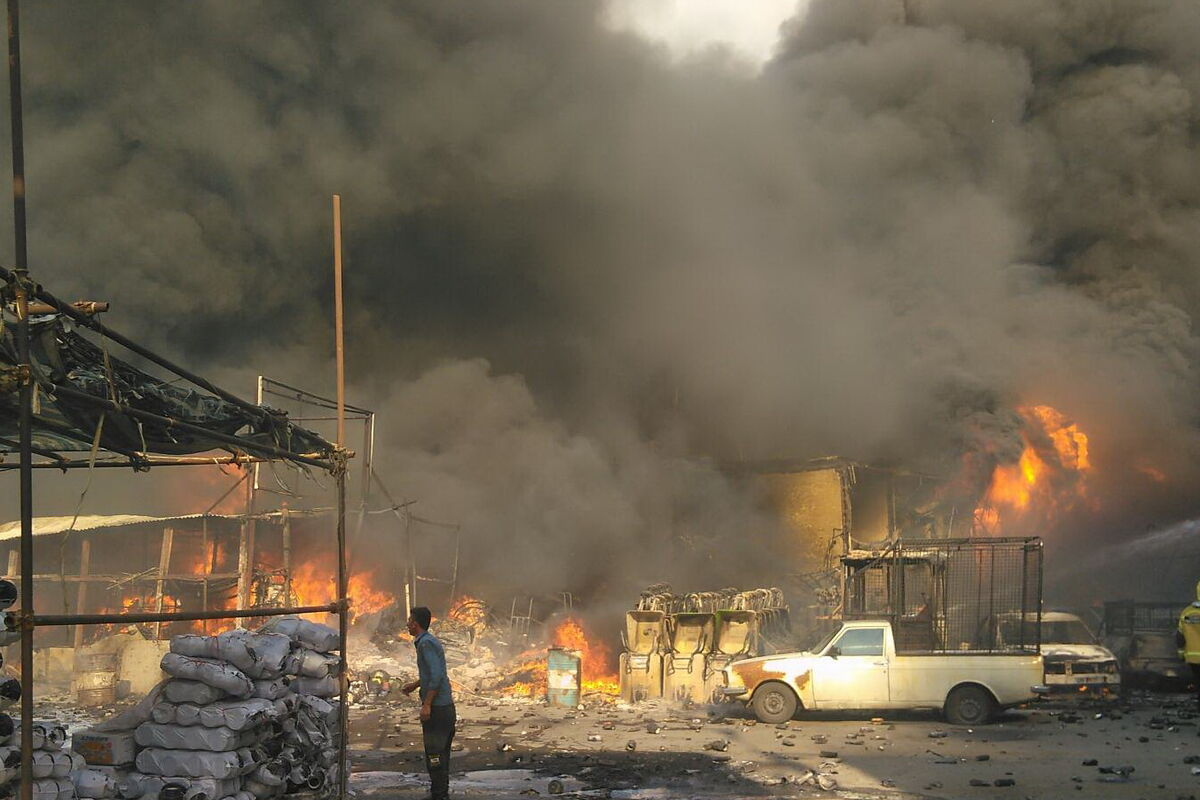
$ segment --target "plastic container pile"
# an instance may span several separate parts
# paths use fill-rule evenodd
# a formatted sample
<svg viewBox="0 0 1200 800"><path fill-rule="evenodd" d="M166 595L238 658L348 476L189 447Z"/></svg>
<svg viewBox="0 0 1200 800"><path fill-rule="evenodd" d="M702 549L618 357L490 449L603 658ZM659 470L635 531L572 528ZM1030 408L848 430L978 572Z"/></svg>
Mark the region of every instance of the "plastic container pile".
<svg viewBox="0 0 1200 800"><path fill-rule="evenodd" d="M133 708L112 719L72 736L72 750L86 762L84 770L72 780L75 796L86 798L114 798L154 800L258 800L303 792L315 797L336 794L338 783L337 755L340 732L340 644L337 630L296 617L277 618L256 632L238 629L213 636L185 635L174 637L160 667L170 677ZM59 795L53 800L69 800L70 795Z"/></svg>
<svg viewBox="0 0 1200 800"><path fill-rule="evenodd" d="M722 682L721 670L734 661L765 654L775 649L774 642L790 632L789 612L781 591L776 588L741 591L736 589L676 594L666 584L656 584L643 592L635 610L627 612L620 664L620 693L623 700L633 703L656 698L664 698L683 703L705 703L711 701Z"/></svg>

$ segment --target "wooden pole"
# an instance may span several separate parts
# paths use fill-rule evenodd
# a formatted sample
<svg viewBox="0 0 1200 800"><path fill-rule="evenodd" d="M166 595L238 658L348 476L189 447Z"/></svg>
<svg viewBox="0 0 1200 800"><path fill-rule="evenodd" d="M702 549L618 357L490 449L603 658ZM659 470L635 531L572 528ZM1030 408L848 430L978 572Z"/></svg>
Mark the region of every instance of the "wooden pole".
<svg viewBox="0 0 1200 800"><path fill-rule="evenodd" d="M417 571L414 558L413 537L411 527L411 515L405 512L405 533L406 569L406 598L407 606L406 611L410 617L412 609L417 604L416 581Z"/></svg>
<svg viewBox="0 0 1200 800"><path fill-rule="evenodd" d="M82 538L81 544L80 577L85 578L90 575L90 562L91 540L89 535ZM80 580L77 589L75 608L75 613L84 613L87 600L87 593L88 581ZM84 627L76 624L73 634L73 646L77 651L83 646Z"/></svg>
<svg viewBox="0 0 1200 800"><path fill-rule="evenodd" d="M258 375L256 385L256 404L261 407L264 401L264 375ZM254 491L259 490L260 468L260 464L256 462L253 466L253 477Z"/></svg>
<svg viewBox="0 0 1200 800"><path fill-rule="evenodd" d="M447 604L447 611L452 608L456 598L460 555L461 535L461 528L456 528L455 533L455 549L451 580L450 581L450 595Z"/></svg>
<svg viewBox="0 0 1200 800"><path fill-rule="evenodd" d="M207 516L201 519L202 545L202 556L204 560L204 565L202 575L201 595L202 611L208 611L209 575L212 570L213 565L211 561L208 557L208 549L209 537L207 521ZM208 634L208 624L206 620L203 625L204 633ZM216 549L214 545L214 557Z"/></svg>
<svg viewBox="0 0 1200 800"><path fill-rule="evenodd" d="M253 508L253 481L246 480L246 514L239 528L238 570L237 601L237 610L246 609L249 605L250 591L253 574L254 522L252 518Z"/></svg>
<svg viewBox="0 0 1200 800"><path fill-rule="evenodd" d="M344 349L343 280L341 222L341 201L339 195L333 194L334 270L336 375L337 389L337 443L345 447L345 393L344 370Z"/></svg>
<svg viewBox="0 0 1200 800"><path fill-rule="evenodd" d="M164 596L164 580L169 571L170 560L172 550L174 529L166 526L163 531L160 554L160 560L155 590L155 612L160 614L163 610ZM161 639L161 622L155 622L155 640ZM87 584L81 583L81 587Z"/></svg>

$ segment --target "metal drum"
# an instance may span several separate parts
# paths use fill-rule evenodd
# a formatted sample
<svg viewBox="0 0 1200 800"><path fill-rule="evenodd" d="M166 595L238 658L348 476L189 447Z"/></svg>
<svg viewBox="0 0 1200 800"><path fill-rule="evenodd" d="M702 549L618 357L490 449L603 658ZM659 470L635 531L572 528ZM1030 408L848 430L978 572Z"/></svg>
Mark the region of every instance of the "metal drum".
<svg viewBox="0 0 1200 800"><path fill-rule="evenodd" d="M550 648L547 653L547 698L550 706L574 708L579 705L581 693L581 656L578 651L561 648Z"/></svg>
<svg viewBox="0 0 1200 800"><path fill-rule="evenodd" d="M78 704L87 707L115 703L118 678L119 658L117 654L105 653L81 655L76 657L76 674L73 682Z"/></svg>

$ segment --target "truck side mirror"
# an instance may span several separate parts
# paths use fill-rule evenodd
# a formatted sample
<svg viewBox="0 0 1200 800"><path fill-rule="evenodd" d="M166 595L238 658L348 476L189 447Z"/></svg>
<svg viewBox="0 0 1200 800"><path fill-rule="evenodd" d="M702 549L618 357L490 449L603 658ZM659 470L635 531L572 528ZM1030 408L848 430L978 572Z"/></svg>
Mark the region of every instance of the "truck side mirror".
<svg viewBox="0 0 1200 800"><path fill-rule="evenodd" d="M835 645L828 648L827 655L835 659L841 654L840 648Z"/></svg>

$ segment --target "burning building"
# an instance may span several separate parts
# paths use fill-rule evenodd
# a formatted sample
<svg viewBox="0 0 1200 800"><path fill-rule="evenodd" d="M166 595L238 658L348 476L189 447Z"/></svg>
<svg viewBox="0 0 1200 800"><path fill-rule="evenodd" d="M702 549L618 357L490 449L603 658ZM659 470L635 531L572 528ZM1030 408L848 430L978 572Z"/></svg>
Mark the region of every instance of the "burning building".
<svg viewBox="0 0 1200 800"><path fill-rule="evenodd" d="M200 514L160 517L125 515L34 518L34 536L40 570L35 573L35 613L118 614L319 605L331 602L336 594L333 578L336 556L328 548L329 513L284 511L247 516ZM180 633L216 633L234 626L231 620L96 625L52 628L38 636L40 678L64 683L75 664L73 653L118 633L135 635L129 639L161 643ZM372 586L372 574L363 572L350 583L358 614L379 609L392 596ZM0 557L10 580L19 583L19 522L0 525ZM152 659L145 664L156 680L156 663Z"/></svg>
<svg viewBox="0 0 1200 800"><path fill-rule="evenodd" d="M779 516L782 527L780 549L794 571L804 572L828 567L830 559L858 546L898 538L942 538L969 533L971 508L963 509L943 499L946 479L899 468L864 463L839 456L813 459L746 462L735 465L730 471L752 482Z"/></svg>

